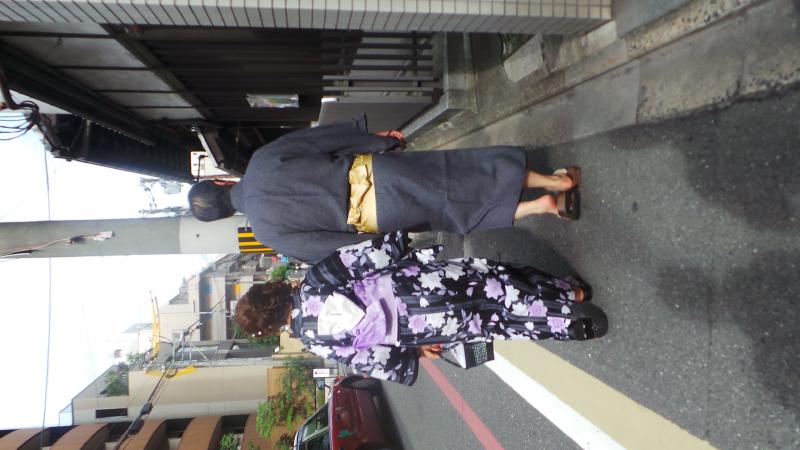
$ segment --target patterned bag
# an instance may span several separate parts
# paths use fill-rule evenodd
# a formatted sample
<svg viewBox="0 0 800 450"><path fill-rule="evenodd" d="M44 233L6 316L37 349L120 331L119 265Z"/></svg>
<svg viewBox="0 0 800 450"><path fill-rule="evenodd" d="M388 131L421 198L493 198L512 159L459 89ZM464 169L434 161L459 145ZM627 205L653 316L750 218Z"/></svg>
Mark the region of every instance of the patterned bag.
<svg viewBox="0 0 800 450"><path fill-rule="evenodd" d="M441 356L443 360L451 364L467 369L481 365L494 359L493 343L482 340L467 342L458 342L446 347Z"/></svg>

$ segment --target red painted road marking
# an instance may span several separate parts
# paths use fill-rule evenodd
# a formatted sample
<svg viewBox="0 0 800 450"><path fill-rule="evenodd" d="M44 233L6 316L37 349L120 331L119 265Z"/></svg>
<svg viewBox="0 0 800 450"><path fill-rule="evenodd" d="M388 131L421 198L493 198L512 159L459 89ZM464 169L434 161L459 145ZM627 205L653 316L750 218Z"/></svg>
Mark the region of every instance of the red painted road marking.
<svg viewBox="0 0 800 450"><path fill-rule="evenodd" d="M454 408L462 417L468 427L486 450L505 450L488 427L484 424L470 406L429 358L420 358L419 360L422 366L437 385Z"/></svg>

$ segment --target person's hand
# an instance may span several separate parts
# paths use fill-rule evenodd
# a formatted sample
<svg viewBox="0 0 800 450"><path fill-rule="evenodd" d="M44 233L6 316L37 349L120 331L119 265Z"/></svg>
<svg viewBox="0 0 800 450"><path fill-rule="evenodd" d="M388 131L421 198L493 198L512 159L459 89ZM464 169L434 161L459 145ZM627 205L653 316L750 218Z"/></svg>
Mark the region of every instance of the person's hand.
<svg viewBox="0 0 800 450"><path fill-rule="evenodd" d="M405 137L403 133L397 130L386 130L388 131L383 131L375 133L375 135L380 136L387 137L391 137L403 143L405 142Z"/></svg>
<svg viewBox="0 0 800 450"><path fill-rule="evenodd" d="M443 349L441 344L432 344L430 345L424 345L419 347L420 352L420 356L431 359L439 359Z"/></svg>

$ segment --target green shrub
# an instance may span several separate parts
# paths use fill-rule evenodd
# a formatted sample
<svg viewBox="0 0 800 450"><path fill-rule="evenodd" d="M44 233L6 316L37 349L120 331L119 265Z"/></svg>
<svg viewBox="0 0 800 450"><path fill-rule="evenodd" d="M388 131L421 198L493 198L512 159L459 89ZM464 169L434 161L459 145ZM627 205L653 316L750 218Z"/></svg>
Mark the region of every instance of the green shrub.
<svg viewBox="0 0 800 450"><path fill-rule="evenodd" d="M119 372L115 371L111 371L106 373L105 377L106 385L104 392L105 396L119 396L128 394L128 387L127 382Z"/></svg>
<svg viewBox="0 0 800 450"><path fill-rule="evenodd" d="M291 268L287 265L279 265L281 266L274 267L271 273L272 280L286 280L288 277L288 273Z"/></svg>
<svg viewBox="0 0 800 450"><path fill-rule="evenodd" d="M296 358L287 358L284 374L281 378L281 391L267 398L266 402L260 402L256 419L256 427L259 434L264 438L268 438L275 427L281 425L287 426L287 431L294 431L301 420L313 413L314 384L310 372L310 368L301 364L300 359Z"/></svg>
<svg viewBox="0 0 800 450"><path fill-rule="evenodd" d="M244 332L238 324L234 324L234 339L245 339L252 345L256 347L267 348L274 348L280 345L280 337L276 335L274 336L262 336L254 337Z"/></svg>
<svg viewBox="0 0 800 450"><path fill-rule="evenodd" d="M239 450L240 439L236 435L232 433L226 433L222 438L220 442L220 450Z"/></svg>
<svg viewBox="0 0 800 450"><path fill-rule="evenodd" d="M131 353L127 354L126 360L128 365L130 366L134 364L145 357L145 353L141 352L136 352L138 353Z"/></svg>

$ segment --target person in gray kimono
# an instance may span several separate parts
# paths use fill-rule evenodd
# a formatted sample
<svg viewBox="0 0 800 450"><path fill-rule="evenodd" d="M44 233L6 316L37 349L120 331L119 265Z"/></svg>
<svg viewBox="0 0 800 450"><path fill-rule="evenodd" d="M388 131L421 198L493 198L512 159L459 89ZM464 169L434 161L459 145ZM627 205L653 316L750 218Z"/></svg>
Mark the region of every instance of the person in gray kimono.
<svg viewBox="0 0 800 450"><path fill-rule="evenodd" d="M287 134L256 151L239 183L221 183L206 181L195 184L189 192L190 209L198 220L209 221L228 217L239 211L246 215L258 240L285 255L312 263L322 259L337 248L377 237L378 233L398 230L421 231L444 231L465 234L477 229L508 227L516 220L531 214L553 214L573 220L578 218L579 210L576 188L580 180L580 169L575 167L557 170L552 176L526 170L526 155L523 147L497 147L440 151L403 151L402 135L390 133L369 134L363 114L351 121L305 129ZM519 201L524 188L540 188L552 192L530 201Z"/></svg>

